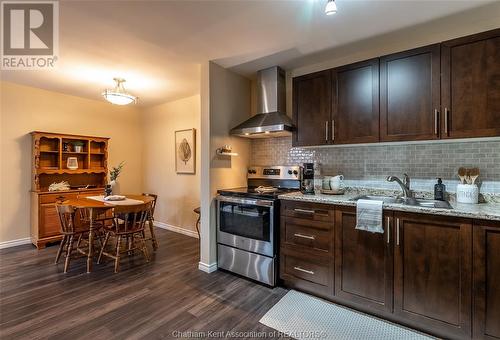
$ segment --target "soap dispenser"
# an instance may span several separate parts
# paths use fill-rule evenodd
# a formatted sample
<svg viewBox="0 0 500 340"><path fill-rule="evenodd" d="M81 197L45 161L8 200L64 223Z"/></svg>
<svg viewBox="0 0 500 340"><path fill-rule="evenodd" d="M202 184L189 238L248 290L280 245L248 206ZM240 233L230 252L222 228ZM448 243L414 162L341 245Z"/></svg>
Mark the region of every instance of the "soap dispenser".
<svg viewBox="0 0 500 340"><path fill-rule="evenodd" d="M442 179L440 178L439 177L436 185L435 183L434 190L434 199L444 201L445 199L446 186L443 184L442 183Z"/></svg>

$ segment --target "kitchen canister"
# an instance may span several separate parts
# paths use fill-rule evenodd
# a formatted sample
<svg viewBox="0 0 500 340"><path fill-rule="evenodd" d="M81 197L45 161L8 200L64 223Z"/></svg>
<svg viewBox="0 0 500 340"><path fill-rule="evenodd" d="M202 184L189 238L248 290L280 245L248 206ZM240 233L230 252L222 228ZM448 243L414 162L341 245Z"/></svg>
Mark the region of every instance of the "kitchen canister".
<svg viewBox="0 0 500 340"><path fill-rule="evenodd" d="M478 186L475 184L458 184L457 187L456 195L456 199L457 203L461 203L476 204L478 203L479 191Z"/></svg>

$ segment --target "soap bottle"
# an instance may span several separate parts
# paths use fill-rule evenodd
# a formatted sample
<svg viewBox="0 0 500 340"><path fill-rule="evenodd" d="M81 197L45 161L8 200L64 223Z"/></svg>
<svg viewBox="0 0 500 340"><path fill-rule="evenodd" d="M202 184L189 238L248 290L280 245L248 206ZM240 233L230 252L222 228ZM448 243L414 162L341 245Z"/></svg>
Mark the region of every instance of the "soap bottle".
<svg viewBox="0 0 500 340"><path fill-rule="evenodd" d="M437 184L435 184L434 189L434 199L436 200L440 200L444 201L445 199L446 186L443 184L442 183L442 179L440 178L436 179L438 180Z"/></svg>

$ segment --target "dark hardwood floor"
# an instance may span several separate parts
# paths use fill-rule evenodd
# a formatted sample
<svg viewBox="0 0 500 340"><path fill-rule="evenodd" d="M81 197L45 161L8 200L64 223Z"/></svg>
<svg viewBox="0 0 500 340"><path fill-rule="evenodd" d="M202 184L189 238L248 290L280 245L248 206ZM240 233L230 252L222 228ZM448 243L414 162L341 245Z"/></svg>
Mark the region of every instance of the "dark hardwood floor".
<svg viewBox="0 0 500 340"><path fill-rule="evenodd" d="M57 245L39 251L29 245L0 250L0 339L151 339L223 337L229 332L246 332L243 337L252 338L259 332L267 332L269 338L282 338L279 333L259 323L259 319L288 291L282 288L272 289L221 271L210 274L198 270L198 240L168 231L156 229L160 247L148 264L139 253L128 259L122 259L121 273L113 274L113 262L108 260L103 264L94 266L94 273L85 274L85 259L81 258L73 261L67 274L63 273L63 260L58 266L53 263L57 249ZM224 336L213 332L219 331L224 332ZM180 334L175 332L194 332Z"/></svg>

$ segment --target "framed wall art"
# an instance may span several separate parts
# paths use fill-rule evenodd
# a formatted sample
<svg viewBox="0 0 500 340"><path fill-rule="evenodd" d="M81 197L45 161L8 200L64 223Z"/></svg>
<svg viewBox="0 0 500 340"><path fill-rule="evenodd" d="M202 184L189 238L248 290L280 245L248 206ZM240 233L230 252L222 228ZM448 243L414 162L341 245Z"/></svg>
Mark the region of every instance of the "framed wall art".
<svg viewBox="0 0 500 340"><path fill-rule="evenodd" d="M176 168L176 173L181 174L195 174L196 164L196 129L188 129L175 131L175 154L176 160L175 164Z"/></svg>

